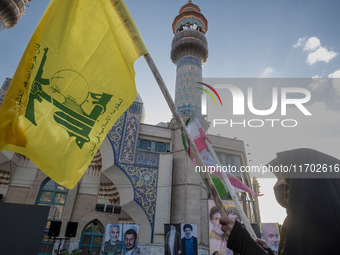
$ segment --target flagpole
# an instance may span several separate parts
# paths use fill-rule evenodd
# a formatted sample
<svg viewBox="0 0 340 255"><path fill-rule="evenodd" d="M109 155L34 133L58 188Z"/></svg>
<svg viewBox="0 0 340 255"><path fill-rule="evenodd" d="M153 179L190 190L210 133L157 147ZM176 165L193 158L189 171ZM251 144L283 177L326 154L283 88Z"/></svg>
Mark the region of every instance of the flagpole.
<svg viewBox="0 0 340 255"><path fill-rule="evenodd" d="M222 176L225 183L232 199L236 208L240 215L241 219L250 235L255 239L257 238L255 233L240 203L237 197L235 190L225 172L221 171ZM221 164L212 146L209 142L206 142L208 149L212 155L215 161L221 166Z"/></svg>
<svg viewBox="0 0 340 255"><path fill-rule="evenodd" d="M170 109L179 125L183 134L189 145L191 149L193 156L198 164L198 165L205 166L202 159L192 138L189 134L184 122L179 113L161 76L150 54L145 54L144 57L150 68L164 96L170 108ZM226 210L220 197L213 183L209 174L207 173L203 173L203 177L206 182L209 191L212 196L215 203L221 215L228 218ZM249 232L253 238L257 238L256 237L253 230L252 232ZM243 208L242 211L244 214Z"/></svg>

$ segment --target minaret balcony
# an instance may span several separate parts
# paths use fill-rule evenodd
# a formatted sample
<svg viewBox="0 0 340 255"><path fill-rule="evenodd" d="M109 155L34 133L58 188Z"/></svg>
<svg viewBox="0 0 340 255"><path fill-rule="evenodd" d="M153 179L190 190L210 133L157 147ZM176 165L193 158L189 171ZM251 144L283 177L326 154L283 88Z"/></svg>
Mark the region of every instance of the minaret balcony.
<svg viewBox="0 0 340 255"><path fill-rule="evenodd" d="M0 6L0 20L1 18L3 24L0 26L4 29L12 28L13 27L17 24L24 13L25 9L25 4L28 0L2 0Z"/></svg>
<svg viewBox="0 0 340 255"><path fill-rule="evenodd" d="M186 29L176 33L173 39L172 43L171 58L175 65L179 59L185 56L193 56L199 59L203 65L206 61L208 57L208 51L207 40L204 34L197 30L193 29Z"/></svg>

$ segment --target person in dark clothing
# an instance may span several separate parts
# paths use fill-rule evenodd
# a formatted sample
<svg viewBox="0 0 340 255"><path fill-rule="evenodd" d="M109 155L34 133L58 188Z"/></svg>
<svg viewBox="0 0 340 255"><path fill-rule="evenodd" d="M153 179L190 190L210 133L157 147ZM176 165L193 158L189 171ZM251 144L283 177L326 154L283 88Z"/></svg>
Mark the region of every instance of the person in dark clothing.
<svg viewBox="0 0 340 255"><path fill-rule="evenodd" d="M296 166L301 172L309 174L303 178L296 178L291 173L278 176L278 181L274 187L275 196L279 204L287 209L287 216L282 227L279 249L279 255L293 255L298 254L319 255L323 254L332 255L340 254L340 241L339 243L340 232L340 160L315 150L309 149L296 149L294 150L282 152L277 154L277 158L269 164L281 166ZM230 219L222 217L220 221L224 232L228 238L228 247L237 251L242 255L251 255L258 254L263 255L268 254L269 250L262 249L263 245L256 244L245 230L239 226L239 224ZM330 174L331 168L334 174L335 170L338 175ZM317 172L316 169L321 169L321 172Z"/></svg>
<svg viewBox="0 0 340 255"><path fill-rule="evenodd" d="M221 228L225 233L228 240L227 247L232 250L237 252L242 255L275 255L264 240L258 239L254 241L248 232L244 229L240 223L234 220L227 217L221 217L220 222L222 226Z"/></svg>
<svg viewBox="0 0 340 255"><path fill-rule="evenodd" d="M184 234L185 232L185 237L182 238L182 253L180 254L187 255L198 255L198 251L197 249L198 245L197 243L197 239L194 235L193 237L192 234L193 228L191 224L184 224L183 228Z"/></svg>

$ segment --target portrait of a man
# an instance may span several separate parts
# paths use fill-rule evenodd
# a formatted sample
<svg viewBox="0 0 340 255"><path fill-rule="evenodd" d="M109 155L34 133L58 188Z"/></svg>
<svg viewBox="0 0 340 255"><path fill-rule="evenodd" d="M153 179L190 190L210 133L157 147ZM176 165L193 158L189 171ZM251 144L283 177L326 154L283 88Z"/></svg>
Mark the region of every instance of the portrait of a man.
<svg viewBox="0 0 340 255"><path fill-rule="evenodd" d="M278 225L277 223L262 223L261 226L261 237L267 242L269 246L273 251L276 255L278 253L279 241L280 241Z"/></svg>
<svg viewBox="0 0 340 255"><path fill-rule="evenodd" d="M212 255L218 254L223 255L231 255L233 254L231 250L227 248L227 241L221 229L221 226L219 222L221 215L213 200L209 200L208 204L209 206L209 246L210 246L209 250L209 254ZM232 201L227 200L223 200L224 207L226 208L227 216L241 223L241 218L237 210Z"/></svg>
<svg viewBox="0 0 340 255"><path fill-rule="evenodd" d="M219 221L221 217L221 215L218 210L216 206L214 206L210 209L209 218L210 223L212 226L212 228L209 233L209 237L210 253L212 255L216 253L214 252L217 252L221 254L227 254L227 241L223 232L221 229L221 225Z"/></svg>
<svg viewBox="0 0 340 255"><path fill-rule="evenodd" d="M122 249L122 241L120 240L121 226L118 224L110 224L112 225L107 225L107 227L109 235L109 240L105 241L102 251L102 254L107 255L121 255Z"/></svg>
<svg viewBox="0 0 340 255"><path fill-rule="evenodd" d="M123 248L122 255L137 255L138 247L137 248L138 233L137 235L138 229L137 230L136 226L132 227L129 225L127 225L125 229L123 240L124 244L123 243Z"/></svg>
<svg viewBox="0 0 340 255"><path fill-rule="evenodd" d="M164 254L167 255L177 255L181 254L181 237L179 231L177 231L177 228L180 228L180 224L165 224L165 230L164 249Z"/></svg>
<svg viewBox="0 0 340 255"><path fill-rule="evenodd" d="M226 208L227 215L228 217L236 221L241 222L241 218L240 215L237 210L235 206L230 206Z"/></svg>
<svg viewBox="0 0 340 255"><path fill-rule="evenodd" d="M182 253L180 254L187 255L198 255L198 250L197 237L193 236L193 227L194 225L196 230L196 225L192 224L183 224L183 228L184 237L182 237ZM197 234L197 229L196 232Z"/></svg>

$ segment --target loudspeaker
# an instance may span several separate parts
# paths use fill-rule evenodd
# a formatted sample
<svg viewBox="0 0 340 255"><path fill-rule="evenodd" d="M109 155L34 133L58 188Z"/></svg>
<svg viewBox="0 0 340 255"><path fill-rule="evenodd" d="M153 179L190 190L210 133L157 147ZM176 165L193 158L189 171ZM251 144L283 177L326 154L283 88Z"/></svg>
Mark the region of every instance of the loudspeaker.
<svg viewBox="0 0 340 255"><path fill-rule="evenodd" d="M51 221L49 230L48 235L48 236L53 237L58 237L60 233L60 230L62 222L60 221Z"/></svg>
<svg viewBox="0 0 340 255"><path fill-rule="evenodd" d="M99 203L97 204L96 205L96 209L95 210L100 212L104 212L104 210L105 204Z"/></svg>
<svg viewBox="0 0 340 255"><path fill-rule="evenodd" d="M113 205L107 204L106 207L105 212L110 213L112 213L113 209Z"/></svg>
<svg viewBox="0 0 340 255"><path fill-rule="evenodd" d="M67 225L66 230L65 237L75 237L76 235L78 224L78 222L68 222Z"/></svg>
<svg viewBox="0 0 340 255"><path fill-rule="evenodd" d="M114 209L113 213L117 214L121 214L121 206L115 206Z"/></svg>
<svg viewBox="0 0 340 255"><path fill-rule="evenodd" d="M0 200L1 202L3 198L3 194L0 194Z"/></svg>

